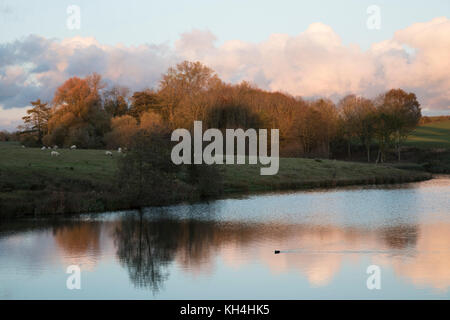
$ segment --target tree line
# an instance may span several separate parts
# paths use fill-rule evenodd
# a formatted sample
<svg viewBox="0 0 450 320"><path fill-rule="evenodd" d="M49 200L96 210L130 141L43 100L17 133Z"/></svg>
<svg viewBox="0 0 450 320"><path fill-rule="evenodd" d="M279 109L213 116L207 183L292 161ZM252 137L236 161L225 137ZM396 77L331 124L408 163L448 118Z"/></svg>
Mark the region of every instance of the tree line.
<svg viewBox="0 0 450 320"><path fill-rule="evenodd" d="M106 86L100 75L94 73L84 78L74 77L67 80L56 90L53 100L49 102L34 101L23 120L24 124L19 127L20 139L23 144L33 146L66 146L76 145L82 148L134 148L137 135L154 130L168 132L177 128L191 128L194 120L202 120L205 127L218 128L278 128L280 133L280 155L292 157L335 157L340 154L351 155L354 150L365 150L367 161L385 162L388 152L395 151L399 160L401 159L401 147L405 139L418 124L421 118L421 109L415 94L399 89L392 89L372 99L351 95L346 96L336 104L325 98L308 100L281 92L268 92L246 82L231 84L223 82L213 70L198 62L185 61L168 69L161 79L157 87L134 92L123 86ZM376 154L372 154L375 147Z"/></svg>

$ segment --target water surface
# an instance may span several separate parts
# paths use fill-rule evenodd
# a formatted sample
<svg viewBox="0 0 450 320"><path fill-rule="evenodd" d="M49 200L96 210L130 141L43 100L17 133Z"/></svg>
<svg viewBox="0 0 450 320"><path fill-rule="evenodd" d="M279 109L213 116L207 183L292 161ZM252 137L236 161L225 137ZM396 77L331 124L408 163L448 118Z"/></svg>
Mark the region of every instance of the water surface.
<svg viewBox="0 0 450 320"><path fill-rule="evenodd" d="M253 196L248 198L223 200L206 203L126 212L86 215L61 221L22 221L0 225L0 299L293 299L412 299L421 298L448 299L450 284L450 178L442 176L430 181L385 187L345 188L326 191L296 192ZM81 269L81 290L68 290L66 268L71 265L79 265ZM367 269L371 265L378 265L381 271L381 290L369 290L366 285ZM273 250L281 250L276 256Z"/></svg>

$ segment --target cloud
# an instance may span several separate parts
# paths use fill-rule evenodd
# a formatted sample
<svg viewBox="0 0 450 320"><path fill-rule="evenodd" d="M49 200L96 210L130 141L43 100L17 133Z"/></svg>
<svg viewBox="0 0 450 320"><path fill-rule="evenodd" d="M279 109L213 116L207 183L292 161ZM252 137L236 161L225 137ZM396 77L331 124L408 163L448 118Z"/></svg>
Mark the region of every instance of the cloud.
<svg viewBox="0 0 450 320"><path fill-rule="evenodd" d="M370 49L364 51L356 44L344 45L340 37L331 27L321 23L313 23L303 32L295 36L283 34L273 34L265 41L254 43L235 40L216 45L216 37L211 32L196 30L182 34L174 46L145 44L139 46L103 45L93 38L76 37L62 40L48 39L34 35L8 43L0 44L0 107L0 118L4 117L5 110L29 106L29 101L39 98L45 101L50 101L56 88L71 76L85 76L93 72L101 73L108 83L126 85L135 90L156 86L162 74L172 65L185 59L201 61L217 71L222 80L236 83L245 80L252 82L265 89L282 91L305 97L325 96L335 100L349 93L354 93L372 97L388 89L399 87L416 93L424 109L436 112L450 112L450 100L450 19L442 17L427 22L414 24L407 28L397 31L392 38L372 45Z"/></svg>
<svg viewBox="0 0 450 320"><path fill-rule="evenodd" d="M24 108L16 108L4 109L0 106L0 130L5 130L12 131L16 130L18 125L22 124L22 117L26 115L26 109Z"/></svg>
<svg viewBox="0 0 450 320"><path fill-rule="evenodd" d="M0 103L5 109L28 106L31 100L39 98L45 101L50 101L56 88L70 77L75 76L83 77L94 72L104 75L105 81L127 85L136 90L156 85L162 73L172 64L176 62L173 57L173 53L166 46L144 45L136 47L110 46L103 46L93 38L85 38L77 37L59 41L32 35L24 39L0 46Z"/></svg>
<svg viewBox="0 0 450 320"><path fill-rule="evenodd" d="M331 27L321 23L313 23L303 32L294 37L283 34L273 34L265 41L256 44L239 41L229 41L218 47L213 46L214 38L207 33L196 35L203 43L204 50L199 49L199 40L192 47L184 38L192 39L193 34L183 34L176 47L178 55L189 53L189 58L201 60L215 69L226 80L235 82L242 80L251 81L266 89L283 91L306 97L324 96L336 99L350 93L360 94L372 97L388 89L400 87L416 93L423 107L432 110L450 111L450 36L450 20L444 17L434 19L425 23L417 23L405 29L397 31L392 39L373 44L369 50L363 51L356 44L345 45Z"/></svg>

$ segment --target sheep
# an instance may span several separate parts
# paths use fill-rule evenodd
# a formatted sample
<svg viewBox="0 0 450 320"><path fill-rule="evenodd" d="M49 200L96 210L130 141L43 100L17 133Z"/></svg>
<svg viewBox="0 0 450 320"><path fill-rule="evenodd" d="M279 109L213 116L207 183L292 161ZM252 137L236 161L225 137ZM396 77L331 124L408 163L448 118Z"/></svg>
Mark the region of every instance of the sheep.
<svg viewBox="0 0 450 320"><path fill-rule="evenodd" d="M117 153L122 153L122 148L120 146L117 151L119 152Z"/></svg>
<svg viewBox="0 0 450 320"><path fill-rule="evenodd" d="M56 145L52 148L56 150L57 148L58 150L58 146Z"/></svg>
<svg viewBox="0 0 450 320"><path fill-rule="evenodd" d="M72 150L78 149L77 148L77 146L75 145L73 145L69 148Z"/></svg>
<svg viewBox="0 0 450 320"><path fill-rule="evenodd" d="M105 155L109 156L112 156L113 155L111 151L107 151L106 150Z"/></svg>
<svg viewBox="0 0 450 320"><path fill-rule="evenodd" d="M52 151L51 154L52 158L53 156L57 156L56 157L60 155L60 153L55 151Z"/></svg>
<svg viewBox="0 0 450 320"><path fill-rule="evenodd" d="M22 147L22 148L26 148L23 144Z"/></svg>
<svg viewBox="0 0 450 320"><path fill-rule="evenodd" d="M44 146L40 149L42 150L46 150L46 147Z"/></svg>

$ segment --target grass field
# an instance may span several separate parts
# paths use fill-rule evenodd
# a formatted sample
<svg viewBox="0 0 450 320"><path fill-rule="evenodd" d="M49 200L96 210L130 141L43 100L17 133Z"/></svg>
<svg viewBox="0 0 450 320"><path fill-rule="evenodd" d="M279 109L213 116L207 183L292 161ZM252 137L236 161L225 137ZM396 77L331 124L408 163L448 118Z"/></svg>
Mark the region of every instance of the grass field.
<svg viewBox="0 0 450 320"><path fill-rule="evenodd" d="M425 149L434 148L445 148L450 149L450 121L443 121L441 122L436 122L422 125L417 128L411 135L407 140L405 144L407 146L413 146L419 148Z"/></svg>
<svg viewBox="0 0 450 320"><path fill-rule="evenodd" d="M449 174L450 172L450 123L450 120L441 121L429 123L419 126L408 139L404 146L416 148L412 153L412 161L418 163L429 172Z"/></svg>
<svg viewBox="0 0 450 320"><path fill-rule="evenodd" d="M60 156L56 157L51 157L51 150L42 150L38 148L22 148L19 144L15 143L2 142L0 145L0 172L1 182L0 187L7 181L14 184L19 184L26 188L30 187L35 184L44 184L50 182L60 181L85 180L99 185L106 184L110 184L117 168L117 163L118 153L113 154L113 157L106 156L104 150L80 150L58 149Z"/></svg>
<svg viewBox="0 0 450 320"><path fill-rule="evenodd" d="M271 176L263 176L259 175L259 165L224 166L222 169L226 191L232 192L247 191L253 192L273 190L302 189L306 189L318 187L329 187L349 185L372 184L391 183L415 180L428 175L421 172L397 169L389 165L380 165L352 162L318 159L290 158L280 158L280 169L277 175Z"/></svg>
<svg viewBox="0 0 450 320"><path fill-rule="evenodd" d="M0 143L0 210L14 214L35 212L44 213L48 211L62 213L66 211L75 212L98 211L124 209L118 201L119 197L111 193L111 186L114 185L117 168L117 161L122 155L114 151L112 157L106 156L104 150L77 150L59 149L60 157L51 157L50 150L42 150L35 148L23 148L15 143ZM220 167L224 180L225 193L239 193L321 187L331 187L342 185L390 183L421 180L431 177L427 173L403 170L388 166L327 160L281 158L279 174L272 176L261 176L258 165L225 165Z"/></svg>

